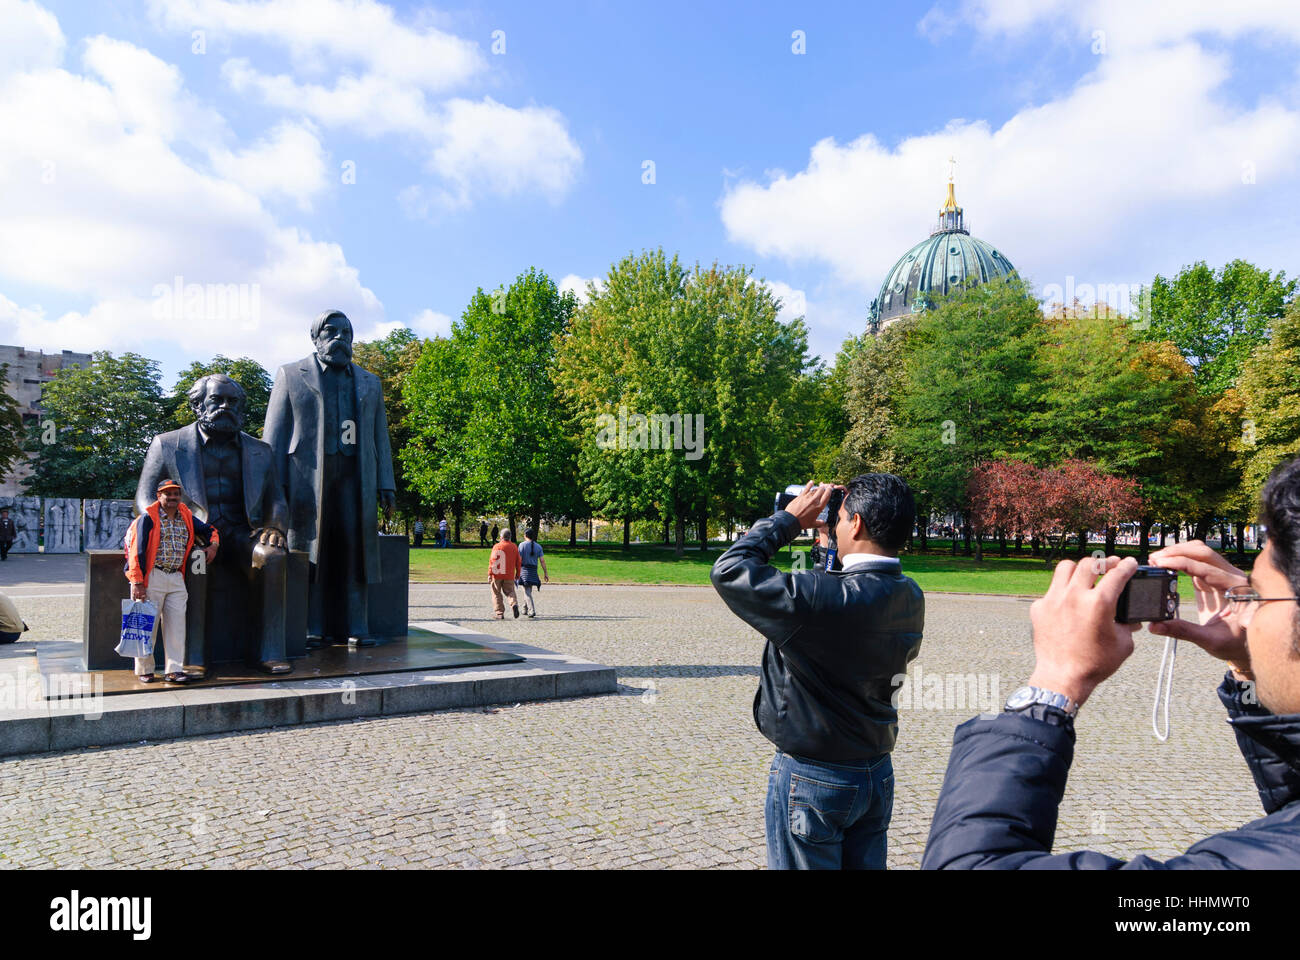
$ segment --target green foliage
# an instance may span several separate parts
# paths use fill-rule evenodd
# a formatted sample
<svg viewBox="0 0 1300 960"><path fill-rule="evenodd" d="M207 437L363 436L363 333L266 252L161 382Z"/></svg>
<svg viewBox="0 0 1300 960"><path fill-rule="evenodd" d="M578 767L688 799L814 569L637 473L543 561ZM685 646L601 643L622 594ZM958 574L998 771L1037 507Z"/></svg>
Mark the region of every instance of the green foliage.
<svg viewBox="0 0 1300 960"><path fill-rule="evenodd" d="M153 436L170 428L156 362L131 352L117 357L103 351L95 353L87 367L65 367L42 390L43 417L29 427L27 449L37 454L33 475L25 481L30 496L130 499L134 495L144 457ZM45 421L52 421L52 437L43 426Z"/></svg>
<svg viewBox="0 0 1300 960"><path fill-rule="evenodd" d="M427 340L403 390L411 432L400 457L412 486L426 502L445 505L462 496L467 504L484 505L513 514L537 511L567 515L576 505L574 452L566 430L567 414L552 380L557 340L566 328L576 304L573 294L562 294L546 274L531 268L506 290L477 291L447 339Z"/></svg>
<svg viewBox="0 0 1300 960"><path fill-rule="evenodd" d="M1216 274L1202 260L1182 270L1171 280L1157 275L1151 287L1151 320L1148 334L1151 339L1172 341L1196 372L1197 385L1207 394L1219 394L1235 384L1242 366L1253 351L1267 340L1271 325L1282 313L1295 291L1296 280L1286 280L1284 271L1274 274L1240 259L1232 261Z"/></svg>
<svg viewBox="0 0 1300 960"><path fill-rule="evenodd" d="M246 394L244 432L256 437L261 437L270 395L273 384L271 376L259 363L247 357L233 360L219 354L207 363L195 361L182 371L174 388L169 402L174 406L173 418L175 426L184 426L194 422L195 418L186 393L200 377L214 374L226 374L242 386Z"/></svg>
<svg viewBox="0 0 1300 960"><path fill-rule="evenodd" d="M829 435L840 418L826 371L807 365L806 331L801 319L780 323L778 304L767 285L754 282L747 269L715 265L690 272L659 250L626 258L611 268L602 288L577 314L561 349L558 379L575 409L574 434L580 448L579 465L589 499L597 510L616 517L676 519L680 546L685 520L751 518L768 510L774 491L810 475L815 444ZM703 423L702 447L695 451L670 447L652 434L639 444L638 417L679 416L682 423ZM630 444L601 431L626 415Z"/></svg>
<svg viewBox="0 0 1300 960"><path fill-rule="evenodd" d="M4 390L9 382L9 371L8 364L0 364L0 476L6 475L16 463L23 459L25 435L20 405L16 399Z"/></svg>
<svg viewBox="0 0 1300 960"><path fill-rule="evenodd" d="M379 340L354 344L353 361L356 365L378 376L380 380L390 438L390 448L400 462L400 453L411 439L409 412L403 393L405 382L421 354L422 341L410 328L400 327ZM396 489L395 494L398 511L403 515L414 518L422 514L419 495L410 484L402 470L395 471Z"/></svg>
<svg viewBox="0 0 1300 960"><path fill-rule="evenodd" d="M1300 453L1300 300L1292 300L1282 318L1274 323L1272 341L1259 347L1244 366L1240 379L1241 423L1232 443L1242 474L1241 487L1234 494L1238 517L1252 517L1259 494L1270 472L1283 461Z"/></svg>
<svg viewBox="0 0 1300 960"><path fill-rule="evenodd" d="M1041 405L1036 389L1035 353L1037 325L1041 317L1037 303L1021 281L1010 279L993 281L945 298L919 318L902 351L902 382L890 436L899 465L916 491L918 502L937 508L964 509L969 478L977 464L1022 452L1029 438L1029 423Z"/></svg>

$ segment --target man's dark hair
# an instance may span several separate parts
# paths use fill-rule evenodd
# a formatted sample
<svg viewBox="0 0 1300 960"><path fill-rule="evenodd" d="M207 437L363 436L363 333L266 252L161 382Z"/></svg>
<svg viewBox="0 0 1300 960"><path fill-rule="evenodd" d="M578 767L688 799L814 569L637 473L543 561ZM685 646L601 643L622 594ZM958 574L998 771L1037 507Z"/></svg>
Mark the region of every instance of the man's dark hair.
<svg viewBox="0 0 1300 960"><path fill-rule="evenodd" d="M906 543L915 523L916 513L915 501L907 483L896 475L883 473L867 473L855 477L848 482L843 507L850 518L856 514L862 518L867 538L887 549L897 551Z"/></svg>
<svg viewBox="0 0 1300 960"><path fill-rule="evenodd" d="M524 534L526 538L535 540L537 535L535 530L532 528L526 528Z"/></svg>
<svg viewBox="0 0 1300 960"><path fill-rule="evenodd" d="M1266 529L1268 540L1272 545L1272 562L1285 575L1295 595L1300 595L1300 456L1280 464L1271 474L1261 494L1259 521ZM1292 642L1293 653L1300 657L1300 607L1297 607Z"/></svg>

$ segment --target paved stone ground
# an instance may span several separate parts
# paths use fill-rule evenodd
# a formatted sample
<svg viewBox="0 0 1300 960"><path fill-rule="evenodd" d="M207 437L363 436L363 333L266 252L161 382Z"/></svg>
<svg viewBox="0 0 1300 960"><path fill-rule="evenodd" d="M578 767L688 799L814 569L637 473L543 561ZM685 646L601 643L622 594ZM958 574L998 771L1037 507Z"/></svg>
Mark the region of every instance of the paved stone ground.
<svg viewBox="0 0 1300 960"><path fill-rule="evenodd" d="M492 622L487 585L412 585L411 619L441 619L617 666L619 695L241 733L0 760L0 865L19 867L443 867L758 867L764 863L762 803L772 748L753 728L751 710L761 652L759 637L734 619L709 588L547 587L539 620ZM1057 851L1087 847L1119 855L1172 856L1200 837L1262 816L1256 793L1213 692L1221 672L1208 658L1184 644L1178 665L1170 742L1156 743L1150 729L1151 696L1163 641L1142 634L1134 658L1088 703L1079 721L1080 742L1057 834ZM980 674L999 702L1026 678L1031 663L1026 600L930 596L920 676ZM918 866L956 724L978 712L983 703L934 709L919 695L902 717L889 862L895 869ZM77 636L81 612L76 567L60 558L10 558L0 578L33 629L28 638ZM31 656L33 642L2 649L5 656Z"/></svg>

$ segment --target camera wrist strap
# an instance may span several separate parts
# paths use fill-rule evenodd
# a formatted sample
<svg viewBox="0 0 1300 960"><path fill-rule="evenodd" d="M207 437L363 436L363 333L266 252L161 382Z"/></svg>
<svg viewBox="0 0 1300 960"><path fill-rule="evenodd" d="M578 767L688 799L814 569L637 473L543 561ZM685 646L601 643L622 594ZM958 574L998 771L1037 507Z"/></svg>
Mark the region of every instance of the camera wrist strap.
<svg viewBox="0 0 1300 960"><path fill-rule="evenodd" d="M1161 742L1167 741L1169 734L1169 707L1178 638L1171 636L1167 636L1156 682L1152 716L1152 727L1156 739ZM1158 720L1162 685L1164 694L1164 713L1163 720L1164 732L1162 733ZM1169 667L1166 673L1166 661Z"/></svg>

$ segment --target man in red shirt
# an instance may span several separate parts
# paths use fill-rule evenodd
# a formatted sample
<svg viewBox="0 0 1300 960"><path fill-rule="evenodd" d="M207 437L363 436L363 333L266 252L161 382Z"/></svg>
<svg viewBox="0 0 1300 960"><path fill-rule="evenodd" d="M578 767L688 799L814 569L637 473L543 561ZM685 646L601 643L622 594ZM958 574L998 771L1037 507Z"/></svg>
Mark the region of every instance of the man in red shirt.
<svg viewBox="0 0 1300 960"><path fill-rule="evenodd" d="M518 548L513 542L512 532L505 528L500 535L500 540L492 549L489 568L489 575L491 586L495 619L504 619L504 596L509 596L514 618L519 618L519 608L516 600L515 583L521 572L521 561Z"/></svg>

